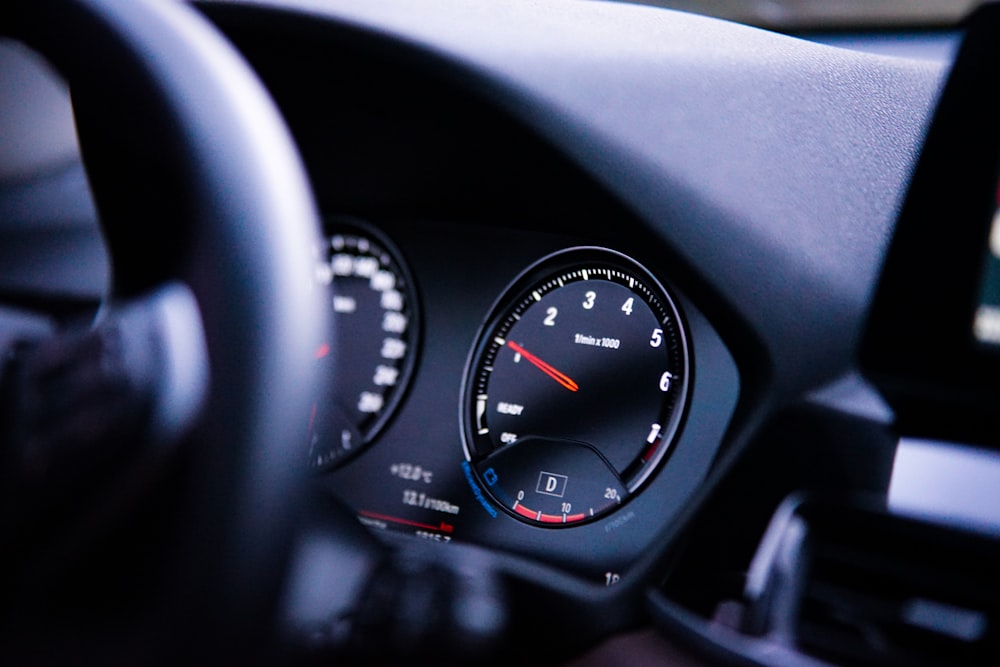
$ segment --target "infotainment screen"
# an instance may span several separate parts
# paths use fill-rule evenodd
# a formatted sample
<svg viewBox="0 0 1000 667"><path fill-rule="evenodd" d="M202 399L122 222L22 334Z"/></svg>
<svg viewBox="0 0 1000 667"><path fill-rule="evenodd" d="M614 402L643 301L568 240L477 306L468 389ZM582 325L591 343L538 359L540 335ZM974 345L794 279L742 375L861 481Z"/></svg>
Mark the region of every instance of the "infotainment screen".
<svg viewBox="0 0 1000 667"><path fill-rule="evenodd" d="M998 207L993 216L983 265L982 278L978 301L973 324L973 333L978 342L989 345L1000 345L1000 192L998 192Z"/></svg>

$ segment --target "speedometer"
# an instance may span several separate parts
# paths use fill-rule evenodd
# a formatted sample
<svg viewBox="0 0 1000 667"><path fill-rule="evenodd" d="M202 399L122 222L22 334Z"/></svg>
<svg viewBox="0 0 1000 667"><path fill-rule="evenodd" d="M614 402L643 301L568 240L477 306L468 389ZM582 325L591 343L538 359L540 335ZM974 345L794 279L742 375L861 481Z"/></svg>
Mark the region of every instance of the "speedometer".
<svg viewBox="0 0 1000 667"><path fill-rule="evenodd" d="M328 233L317 267L317 280L328 289L329 305L335 315L336 331L316 356L331 358L338 368L329 401L316 403L309 455L310 466L320 470L335 467L373 442L392 417L405 392L415 364L420 332L415 285L399 252L387 237L368 224L355 220L338 219L328 226Z"/></svg>
<svg viewBox="0 0 1000 667"><path fill-rule="evenodd" d="M547 526L573 525L608 515L636 494L665 460L679 430L688 392L690 365L687 337L680 311L667 289L643 266L624 255L607 249L586 247L563 251L545 258L524 272L498 301L481 330L468 362L463 389L462 417L465 452L470 467L489 496L512 516L531 524Z"/></svg>

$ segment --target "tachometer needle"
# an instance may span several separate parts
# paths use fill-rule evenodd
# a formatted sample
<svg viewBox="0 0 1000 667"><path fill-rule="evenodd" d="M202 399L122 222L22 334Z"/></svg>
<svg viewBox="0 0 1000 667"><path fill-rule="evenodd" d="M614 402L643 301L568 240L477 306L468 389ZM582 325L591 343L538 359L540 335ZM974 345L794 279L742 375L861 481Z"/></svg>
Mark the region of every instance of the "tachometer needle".
<svg viewBox="0 0 1000 667"><path fill-rule="evenodd" d="M555 380L564 387L574 392L578 391L579 387L576 382L541 359L528 351L518 344L512 341L508 340L506 345L549 376Z"/></svg>

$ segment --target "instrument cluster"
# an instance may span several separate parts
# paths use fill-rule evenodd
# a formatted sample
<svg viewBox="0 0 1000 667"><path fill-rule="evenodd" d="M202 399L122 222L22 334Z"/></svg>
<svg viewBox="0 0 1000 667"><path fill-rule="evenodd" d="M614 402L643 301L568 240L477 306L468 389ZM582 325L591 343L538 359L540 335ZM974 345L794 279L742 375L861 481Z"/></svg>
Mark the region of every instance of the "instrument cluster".
<svg viewBox="0 0 1000 667"><path fill-rule="evenodd" d="M335 378L330 396L317 400L308 459L318 480L352 507L361 522L380 535L404 534L440 542L462 540L547 559L609 586L618 582L643 549L673 518L707 471L736 402L739 378L728 351L699 311L667 282L668 276L619 249L584 243L579 239L504 229L425 224L374 224L351 219L331 219L315 270L335 317L329 341L316 355Z"/></svg>

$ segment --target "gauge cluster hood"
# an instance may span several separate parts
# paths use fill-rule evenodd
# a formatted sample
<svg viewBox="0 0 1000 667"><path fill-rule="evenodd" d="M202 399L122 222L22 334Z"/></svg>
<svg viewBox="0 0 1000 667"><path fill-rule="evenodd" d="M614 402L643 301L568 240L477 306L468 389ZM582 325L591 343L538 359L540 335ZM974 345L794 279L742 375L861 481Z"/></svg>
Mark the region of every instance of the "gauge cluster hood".
<svg viewBox="0 0 1000 667"><path fill-rule="evenodd" d="M879 56L825 46L729 22L657 8L575 0L540 2L508 0L486 3L434 0L417 4L393 0L371 2L294 0L279 4L385 37L387 49L405 49L425 66L435 68L491 99L559 147L669 242L681 262L760 337L780 385L788 369L800 379L788 381L790 390L824 382L851 358L856 340L843 334L858 329L905 186L946 69L937 63ZM824 349L821 359L810 351Z"/></svg>

